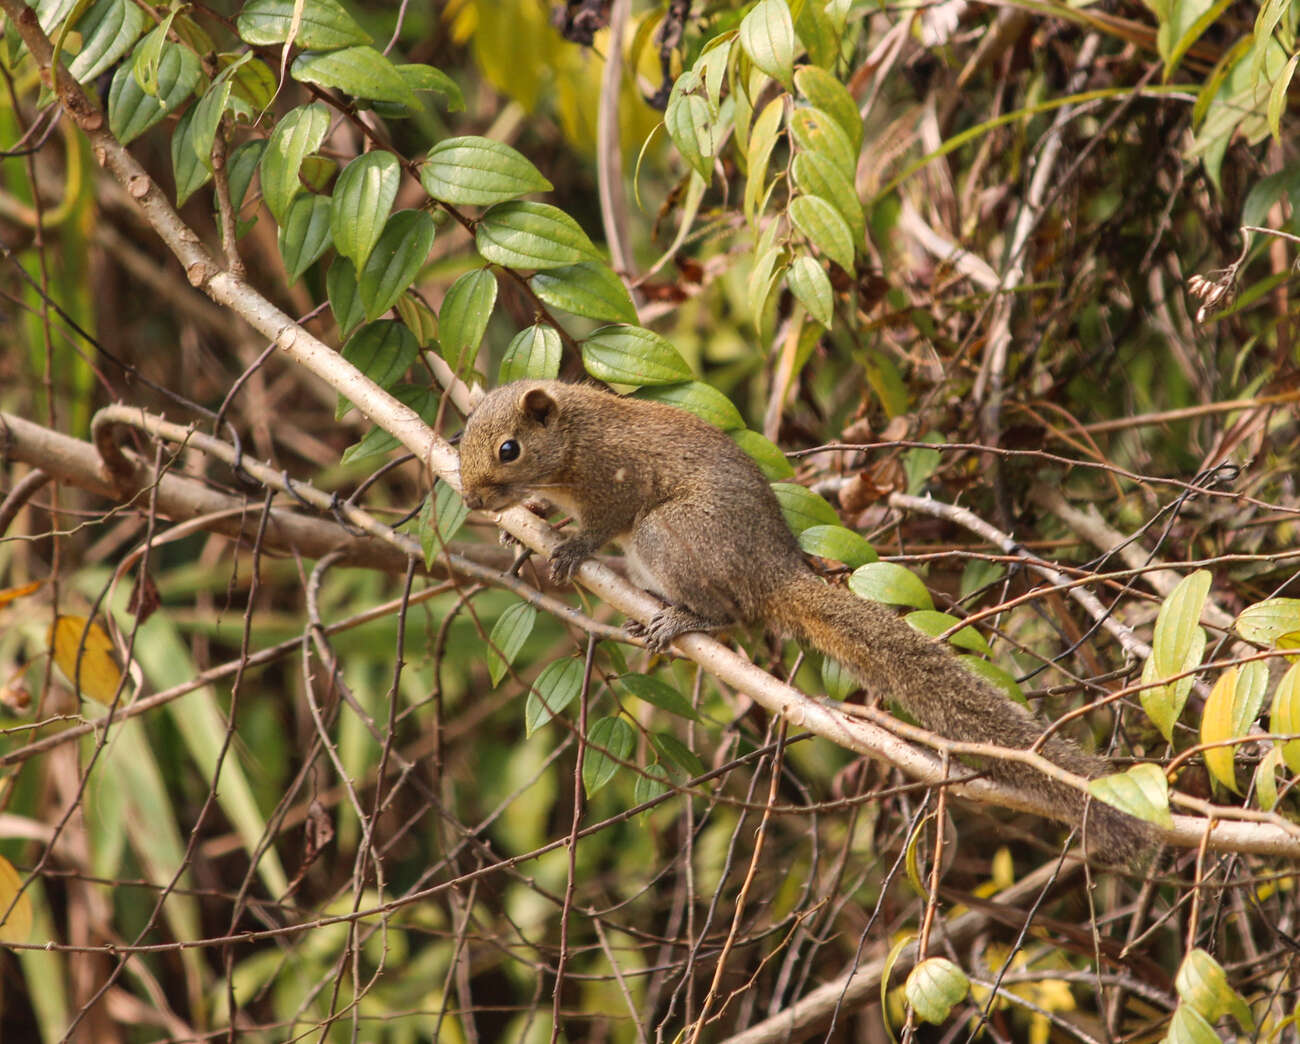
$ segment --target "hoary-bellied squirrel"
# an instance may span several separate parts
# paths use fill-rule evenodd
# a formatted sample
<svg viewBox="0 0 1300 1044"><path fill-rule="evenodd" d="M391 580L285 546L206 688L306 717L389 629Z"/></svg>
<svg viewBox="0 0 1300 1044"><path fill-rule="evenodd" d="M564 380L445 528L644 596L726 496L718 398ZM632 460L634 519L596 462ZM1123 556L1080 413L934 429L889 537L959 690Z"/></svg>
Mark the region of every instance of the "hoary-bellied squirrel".
<svg viewBox="0 0 1300 1044"><path fill-rule="evenodd" d="M646 625L628 624L653 650L662 650L683 633L750 623L805 642L849 667L872 693L896 702L925 727L948 739L1024 749L1032 746L1045 730L1042 721L961 665L945 645L919 633L886 607L824 582L809 566L785 521L775 494L754 461L722 431L678 407L616 395L592 386L526 379L491 391L471 413L459 442L461 482L465 501L473 509L500 510L538 495L572 516L577 529L550 555L551 574L556 581L569 581L579 564L612 540L623 545L632 578L668 602ZM1142 863L1157 844L1150 826L1096 800L1088 806L1088 848L1106 862ZM1088 799L1079 791L1018 761L991 758L984 767L994 778L1046 796L1064 821L1079 825ZM1106 761L1053 734L1040 749L1045 758L1080 776L1094 777L1110 771Z"/></svg>

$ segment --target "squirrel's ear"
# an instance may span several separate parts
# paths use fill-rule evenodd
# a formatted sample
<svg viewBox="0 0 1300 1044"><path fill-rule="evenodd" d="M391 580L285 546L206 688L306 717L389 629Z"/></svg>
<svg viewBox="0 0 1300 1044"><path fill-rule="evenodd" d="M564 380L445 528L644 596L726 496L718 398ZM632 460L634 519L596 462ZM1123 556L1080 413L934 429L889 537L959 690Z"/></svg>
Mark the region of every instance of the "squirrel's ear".
<svg viewBox="0 0 1300 1044"><path fill-rule="evenodd" d="M539 425L544 427L552 421L558 408L557 404L552 396L544 388L534 387L525 392L521 397L519 407L523 415Z"/></svg>

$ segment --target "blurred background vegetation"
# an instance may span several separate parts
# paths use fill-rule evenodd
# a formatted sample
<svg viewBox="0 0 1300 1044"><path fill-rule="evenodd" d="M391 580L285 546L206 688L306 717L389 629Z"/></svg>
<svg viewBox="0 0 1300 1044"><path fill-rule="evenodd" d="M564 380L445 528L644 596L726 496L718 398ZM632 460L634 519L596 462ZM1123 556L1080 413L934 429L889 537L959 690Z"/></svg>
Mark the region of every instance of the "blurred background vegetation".
<svg viewBox="0 0 1300 1044"><path fill-rule="evenodd" d="M403 576L405 565L335 568L151 513L147 493L125 506L74 482L20 494L0 544L7 591L0 613L0 851L23 888L32 942L0 953L0 1037L6 1040L672 1040L708 1013L702 1039L784 1039L776 1017L823 983L886 954L936 906L943 920L1053 864L1068 831L1000 810L950 804L942 892L929 887L936 795L822 740L793 735L688 662L655 662L540 611L523 627L518 596L471 582ZM621 192L622 279L634 290L641 317L791 459L795 480L827 497L879 556L923 575L939 608L960 616L1033 595L983 621L996 665L1051 718L1135 682L1142 666L1062 592L1025 575L1023 550L1094 586L1115 620L1146 635L1179 574L1209 568L1210 661L1231 663L1230 621L1260 599L1297 596L1297 331L1290 289L1300 176L1294 134L1297 3L790 3L799 59L843 83L863 129L852 149L851 265L795 220L788 206L807 186L794 133L775 139L757 174L751 120L781 89L768 80L742 114L733 67L694 149L662 125L670 86L741 25L752 3L451 0L447 4L346 6L393 61L434 65L461 89L463 110L441 98L399 120L372 110L334 127L322 153L345 163L373 133L409 159L449 136L479 135L513 145L554 185L547 197L602 245L612 234L597 197L602 168ZM420 464L346 453L370 428L356 412L336 417L337 392L277 354L238 317L200 295L40 81L7 13L0 98L1 409L83 441L97 410L118 400L241 445L247 457L398 523L431 492ZM898 990L870 993L816 1023L825 1039L886 1041L890 1026L933 1040L1192 1040L1239 1032L1279 1041L1295 1033L1295 881L1284 859L1190 851L1149 880L1064 871L1027 934L1032 891L969 935L930 944L976 984L954 992L944 1027L918 1029ZM542 725L526 717L529 687L545 669L593 657L590 713L630 722L631 745L605 779L575 779L579 710ZM341 348L321 261L290 280L273 220L252 189L240 211L249 281L326 342ZM1170 735L1147 718L1134 694L1087 716L1074 734L1103 749L1168 765L1200 739L1200 690ZM1292 821L1296 802L1264 742L1236 750L1238 796L1194 754L1172 772L1177 790ZM439 228L402 320L436 315L452 282L479 265L470 236L407 177L394 205L434 210ZM135 449L261 512L268 487L202 453L138 436ZM470 377L490 384L514 335L537 320L537 301L505 277ZM149 712L59 741L114 702L128 641L131 698L189 687ZM752 658L812 691L848 695L793 649L750 640ZM175 113L133 142L130 150L173 196ZM1199 946L1231 971L1192 1015L1174 978ZM963 506L1017 543L1014 553L938 514L900 512L897 493ZM230 145L263 138L309 91L287 79L260 118L229 121ZM622 49L616 143L597 134L606 54ZM240 52L230 4L184 8L222 52ZM491 527L474 521L456 536L490 566L510 564ZM199 190L180 213L206 242L219 242L211 189ZM497 671L484 649L513 629L526 640ZM73 5L46 3L42 22L53 35ZM32 468L11 461L3 484L12 494ZM605 24L617 5L627 17L618 42ZM445 404L440 429L451 436L462 419ZM578 317L565 331L578 339L598 324ZM581 591L584 611L617 623ZM89 85L105 100L112 69Z"/></svg>

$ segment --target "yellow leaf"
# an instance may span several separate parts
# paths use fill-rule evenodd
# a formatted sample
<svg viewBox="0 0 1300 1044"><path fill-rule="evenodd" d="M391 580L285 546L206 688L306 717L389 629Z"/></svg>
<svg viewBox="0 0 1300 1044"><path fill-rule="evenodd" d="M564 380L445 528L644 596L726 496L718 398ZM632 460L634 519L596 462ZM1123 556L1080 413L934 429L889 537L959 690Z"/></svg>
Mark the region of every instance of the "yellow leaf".
<svg viewBox="0 0 1300 1044"><path fill-rule="evenodd" d="M91 622L88 629L86 617L78 616L61 616L56 619L49 638L55 663L69 680L80 684L81 694L108 706L118 691L121 679L121 670L116 660L111 639L97 623Z"/></svg>
<svg viewBox="0 0 1300 1044"><path fill-rule="evenodd" d="M1206 702L1200 728L1201 743L1213 743L1235 738L1232 727L1232 704L1237 682L1237 668L1233 666L1224 671L1213 687ZM1231 746L1220 746L1205 750L1204 755L1207 768L1216 779L1234 792L1239 793L1234 774L1234 762L1235 748Z"/></svg>
<svg viewBox="0 0 1300 1044"><path fill-rule="evenodd" d="M30 896L25 890L20 895L21 877L8 860L0 855L0 943L12 944L29 942L33 917Z"/></svg>
<svg viewBox="0 0 1300 1044"><path fill-rule="evenodd" d="M1275 692L1270 713L1272 732L1282 735L1300 734L1300 665L1295 665L1284 675ZM1293 773L1300 773L1300 739L1292 739L1281 744L1282 758Z"/></svg>

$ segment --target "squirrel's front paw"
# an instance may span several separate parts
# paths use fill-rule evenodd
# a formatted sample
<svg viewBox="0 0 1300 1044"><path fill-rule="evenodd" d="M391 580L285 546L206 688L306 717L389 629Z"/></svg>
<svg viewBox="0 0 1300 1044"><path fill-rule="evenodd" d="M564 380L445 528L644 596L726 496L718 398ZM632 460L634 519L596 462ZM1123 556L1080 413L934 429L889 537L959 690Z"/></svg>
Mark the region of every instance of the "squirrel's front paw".
<svg viewBox="0 0 1300 1044"><path fill-rule="evenodd" d="M632 619L626 622L624 631L632 637L642 640L646 648L652 652L661 653L667 650L675 638L682 632L668 612L660 611L653 616L648 625Z"/></svg>
<svg viewBox="0 0 1300 1044"><path fill-rule="evenodd" d="M560 545L549 555L550 573L552 581L558 584L570 582L577 569L590 555L589 549L574 540Z"/></svg>

